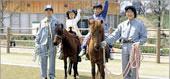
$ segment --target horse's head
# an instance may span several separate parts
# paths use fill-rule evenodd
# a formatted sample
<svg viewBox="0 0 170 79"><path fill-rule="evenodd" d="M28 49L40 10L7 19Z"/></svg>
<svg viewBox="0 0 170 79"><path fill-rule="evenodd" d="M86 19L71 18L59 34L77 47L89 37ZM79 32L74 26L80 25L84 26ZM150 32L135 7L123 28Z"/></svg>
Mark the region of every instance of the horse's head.
<svg viewBox="0 0 170 79"><path fill-rule="evenodd" d="M104 35L104 30L103 21L101 20L89 20L88 22L90 29L91 34L91 38L93 41L95 50L99 50L100 48L100 42L102 42L103 41L105 36Z"/></svg>
<svg viewBox="0 0 170 79"><path fill-rule="evenodd" d="M63 33L64 31L64 25L62 24L55 24L54 34L55 32L54 40L53 41L54 45L57 45L61 42Z"/></svg>

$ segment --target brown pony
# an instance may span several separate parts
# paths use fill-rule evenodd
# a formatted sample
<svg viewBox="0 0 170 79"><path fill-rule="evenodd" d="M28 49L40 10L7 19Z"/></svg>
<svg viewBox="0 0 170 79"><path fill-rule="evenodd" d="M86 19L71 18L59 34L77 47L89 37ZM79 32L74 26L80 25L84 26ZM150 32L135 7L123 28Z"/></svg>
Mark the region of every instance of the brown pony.
<svg viewBox="0 0 170 79"><path fill-rule="evenodd" d="M55 45L57 45L61 42L63 47L62 48L63 57L64 63L65 75L64 79L67 79L67 58L69 58L71 64L72 63L73 63L74 75L74 79L76 79L77 71L77 60L78 52L77 50L78 46L76 44L75 37L71 34L65 29L64 28L63 24L56 24L55 29L55 36L53 41Z"/></svg>
<svg viewBox="0 0 170 79"><path fill-rule="evenodd" d="M102 25L103 21L101 20L89 20L88 22L90 29L90 39L88 51L89 58L91 62L92 72L92 79L95 79L96 72L95 71L95 64L97 64L98 70L97 74L99 77L99 79L105 79L104 65L103 54L103 49L100 44L105 38L104 31L104 26Z"/></svg>

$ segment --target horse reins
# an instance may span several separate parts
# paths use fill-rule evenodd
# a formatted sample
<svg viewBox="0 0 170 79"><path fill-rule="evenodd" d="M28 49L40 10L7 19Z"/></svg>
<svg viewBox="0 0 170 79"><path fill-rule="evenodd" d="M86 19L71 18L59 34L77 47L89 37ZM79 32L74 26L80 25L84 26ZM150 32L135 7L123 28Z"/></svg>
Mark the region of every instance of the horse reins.
<svg viewBox="0 0 170 79"><path fill-rule="evenodd" d="M138 75L140 62L144 59L143 55L140 51L139 47L135 45L133 45L131 51L130 55L130 59L124 71L123 72L124 78L122 79L126 79L125 78L128 74L129 73L131 68L136 68L136 79L138 79L139 73ZM140 59L139 56L141 55L142 57L141 61ZM135 65L134 66L134 64L135 64Z"/></svg>
<svg viewBox="0 0 170 79"><path fill-rule="evenodd" d="M56 32L55 37L59 38L60 41L59 41L61 44L63 36L59 35L58 35ZM62 30L64 34L64 29L62 29Z"/></svg>
<svg viewBox="0 0 170 79"><path fill-rule="evenodd" d="M60 39L63 37L57 34L55 34L55 37L58 37Z"/></svg>
<svg viewBox="0 0 170 79"><path fill-rule="evenodd" d="M105 74L108 73L108 74L112 74L110 70L106 67L106 60L105 51L105 47L103 45L102 49L103 47L103 60L104 64L103 62L105 73ZM109 79L112 79L111 75Z"/></svg>

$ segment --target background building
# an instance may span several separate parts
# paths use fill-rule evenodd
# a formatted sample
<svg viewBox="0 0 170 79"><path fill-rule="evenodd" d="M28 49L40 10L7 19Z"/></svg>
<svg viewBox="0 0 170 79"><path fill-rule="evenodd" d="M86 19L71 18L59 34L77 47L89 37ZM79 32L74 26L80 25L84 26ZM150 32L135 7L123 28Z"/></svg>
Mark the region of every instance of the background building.
<svg viewBox="0 0 170 79"><path fill-rule="evenodd" d="M57 19L65 25L66 17L65 13L70 9L80 9L82 10L81 15L82 18L79 24L79 27L87 27L87 19L93 14L92 9L92 7L95 2L94 0L2 0L0 5L4 5L1 8L2 17L2 21L1 26L5 27L9 26L13 28L32 28L32 23L37 22L39 22L45 16L44 13L44 6L49 4L53 6L54 8L54 15ZM108 12L107 21L109 25L109 27L116 27L118 23L118 17L116 17L120 15L120 7L119 3L114 2L109 0L109 8ZM31 33L31 31L29 30L12 30L12 34L13 32L18 33ZM100 3L104 4L104 0L100 0ZM2 32L6 32L5 30Z"/></svg>

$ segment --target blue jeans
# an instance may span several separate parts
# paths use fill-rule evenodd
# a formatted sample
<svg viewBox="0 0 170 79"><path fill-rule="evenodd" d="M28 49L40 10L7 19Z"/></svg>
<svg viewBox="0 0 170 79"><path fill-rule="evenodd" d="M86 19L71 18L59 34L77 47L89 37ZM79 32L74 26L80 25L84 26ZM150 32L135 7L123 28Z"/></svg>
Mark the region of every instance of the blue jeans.
<svg viewBox="0 0 170 79"><path fill-rule="evenodd" d="M132 43L126 43L122 45L122 71L124 72L129 61L130 57L130 55L132 47ZM136 79L136 68L131 68L130 71L125 78L126 79ZM139 58L140 60L140 56L139 54Z"/></svg>
<svg viewBox="0 0 170 79"><path fill-rule="evenodd" d="M49 57L49 77L50 77L54 78L55 76L55 65L56 53L56 49L54 45L53 44L52 40L49 38L47 44L45 45L41 45L40 60L40 75L43 77L47 77L47 67L48 61L47 61Z"/></svg>

